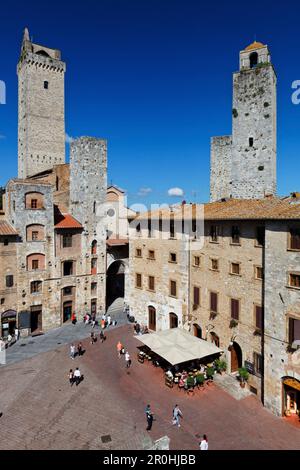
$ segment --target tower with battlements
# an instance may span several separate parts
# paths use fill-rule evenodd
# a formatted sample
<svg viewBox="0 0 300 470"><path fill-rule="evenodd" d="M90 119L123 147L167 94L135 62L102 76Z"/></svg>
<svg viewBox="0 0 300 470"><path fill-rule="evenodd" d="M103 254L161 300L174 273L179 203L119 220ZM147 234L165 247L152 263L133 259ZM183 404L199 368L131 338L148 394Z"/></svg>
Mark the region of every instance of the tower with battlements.
<svg viewBox="0 0 300 470"><path fill-rule="evenodd" d="M32 42L29 37L27 27L24 32L20 58L17 67L18 83L18 178L25 178L52 168L56 164L65 163L65 123L64 100L64 78L66 67L65 63L61 60L61 54L59 50L48 48Z"/></svg>
<svg viewBox="0 0 300 470"><path fill-rule="evenodd" d="M233 76L232 136L216 137L211 140L210 200L214 201L224 198L241 198L245 199L262 198L268 195L276 195L276 152L276 74L272 64L268 47L259 42L255 42L240 52L240 69Z"/></svg>

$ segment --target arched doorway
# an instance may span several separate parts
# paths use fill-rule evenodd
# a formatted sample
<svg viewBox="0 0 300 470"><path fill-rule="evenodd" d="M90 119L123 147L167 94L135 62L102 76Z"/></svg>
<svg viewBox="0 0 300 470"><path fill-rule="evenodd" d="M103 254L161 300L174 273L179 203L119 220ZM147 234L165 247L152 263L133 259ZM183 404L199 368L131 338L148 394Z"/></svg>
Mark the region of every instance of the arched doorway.
<svg viewBox="0 0 300 470"><path fill-rule="evenodd" d="M201 340L202 336L202 331L201 327L197 324L193 324L193 330L194 336L200 338Z"/></svg>
<svg viewBox="0 0 300 470"><path fill-rule="evenodd" d="M175 328L179 327L178 326L178 316L174 313L169 313L169 327L170 329Z"/></svg>
<svg viewBox="0 0 300 470"><path fill-rule="evenodd" d="M148 326L149 330L157 331L156 330L156 310L154 307L150 306L148 308Z"/></svg>
<svg viewBox="0 0 300 470"><path fill-rule="evenodd" d="M64 323L70 320L72 315L72 301L67 301L63 303L63 321Z"/></svg>
<svg viewBox="0 0 300 470"><path fill-rule="evenodd" d="M106 294L106 308L110 307L117 299L124 299L125 273L125 265L123 261L117 260L112 263L109 267L107 271Z"/></svg>
<svg viewBox="0 0 300 470"><path fill-rule="evenodd" d="M9 334L13 336L14 335L14 331L16 327L17 316L17 312L13 310L6 310L8 311L2 313L1 316L1 337L6 338Z"/></svg>
<svg viewBox="0 0 300 470"><path fill-rule="evenodd" d="M239 368L242 367L242 351L238 343L234 342L233 343L230 350L231 352L231 373L237 372Z"/></svg>
<svg viewBox="0 0 300 470"><path fill-rule="evenodd" d="M218 347L220 347L220 340L218 336L215 334L217 333L211 332L210 335L211 342L217 346Z"/></svg>
<svg viewBox="0 0 300 470"><path fill-rule="evenodd" d="M296 418L298 421L298 414L300 410L300 381L292 377L282 377L283 391L283 414L292 418Z"/></svg>

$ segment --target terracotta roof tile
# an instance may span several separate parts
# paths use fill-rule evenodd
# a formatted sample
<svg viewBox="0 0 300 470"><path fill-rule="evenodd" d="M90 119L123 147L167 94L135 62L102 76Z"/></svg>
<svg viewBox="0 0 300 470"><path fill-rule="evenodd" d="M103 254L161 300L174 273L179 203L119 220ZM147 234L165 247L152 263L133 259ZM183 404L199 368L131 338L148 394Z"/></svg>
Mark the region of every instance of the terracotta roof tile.
<svg viewBox="0 0 300 470"><path fill-rule="evenodd" d="M18 235L18 232L5 220L0 220L0 235Z"/></svg>
<svg viewBox="0 0 300 470"><path fill-rule="evenodd" d="M56 217L55 229L81 229L83 228L81 224L72 216L69 214L61 214Z"/></svg>

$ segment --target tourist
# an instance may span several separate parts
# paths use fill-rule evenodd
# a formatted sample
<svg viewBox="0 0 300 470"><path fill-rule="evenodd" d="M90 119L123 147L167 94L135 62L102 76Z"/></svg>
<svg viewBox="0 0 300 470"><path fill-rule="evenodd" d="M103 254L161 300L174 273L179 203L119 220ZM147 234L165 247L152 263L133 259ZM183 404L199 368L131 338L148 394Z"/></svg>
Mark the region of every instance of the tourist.
<svg viewBox="0 0 300 470"><path fill-rule="evenodd" d="M106 325L106 321L104 317L104 320L102 317L101 322L101 327L104 331ZM105 315L104 316L105 318Z"/></svg>
<svg viewBox="0 0 300 470"><path fill-rule="evenodd" d="M147 426L146 430L149 431L151 430L154 417L153 418L153 413L152 413L150 405L148 404L145 410L147 422Z"/></svg>
<svg viewBox="0 0 300 470"><path fill-rule="evenodd" d="M208 442L206 434L204 434L202 439L199 445L201 451L202 450L208 450Z"/></svg>
<svg viewBox="0 0 300 470"><path fill-rule="evenodd" d="M178 405L179 404L176 404L173 410L173 424L176 424L179 428L180 426L179 418L182 417L183 417L183 415Z"/></svg>
<svg viewBox="0 0 300 470"><path fill-rule="evenodd" d="M85 316L85 325L88 325L90 321L90 318L88 312Z"/></svg>
<svg viewBox="0 0 300 470"><path fill-rule="evenodd" d="M102 343L103 343L106 338L102 330L100 332L100 339Z"/></svg>
<svg viewBox="0 0 300 470"><path fill-rule="evenodd" d="M69 376L69 382L72 387L74 383L74 374L72 369L70 369Z"/></svg>
<svg viewBox="0 0 300 470"><path fill-rule="evenodd" d="M131 363L131 359L128 351L126 351L125 355L126 367L129 368L130 368Z"/></svg>
<svg viewBox="0 0 300 470"><path fill-rule="evenodd" d="M71 319L73 325L75 325L77 322L76 314L73 312Z"/></svg>
<svg viewBox="0 0 300 470"><path fill-rule="evenodd" d="M95 336L94 332L91 332L91 344L93 345L95 342Z"/></svg>
<svg viewBox="0 0 300 470"><path fill-rule="evenodd" d="M95 326L96 324L96 320L94 315L92 318L92 330Z"/></svg>
<svg viewBox="0 0 300 470"><path fill-rule="evenodd" d="M107 317L107 326L109 327L111 324L111 317L109 314Z"/></svg>
<svg viewBox="0 0 300 470"><path fill-rule="evenodd" d="M72 343L70 347L70 356L73 360L75 357L75 347L73 343Z"/></svg>
<svg viewBox="0 0 300 470"><path fill-rule="evenodd" d="M117 348L118 356L120 359L121 355L121 352L123 348L122 344L120 341L117 343Z"/></svg>
<svg viewBox="0 0 300 470"><path fill-rule="evenodd" d="M172 380L174 380L174 376L171 370L169 368L168 371L166 373L167 377L171 379Z"/></svg>
<svg viewBox="0 0 300 470"><path fill-rule="evenodd" d="M80 342L77 347L78 356L82 356L82 343Z"/></svg>
<svg viewBox="0 0 300 470"><path fill-rule="evenodd" d="M74 372L74 378L76 385L77 386L78 386L81 380L81 374L79 369L78 366Z"/></svg>

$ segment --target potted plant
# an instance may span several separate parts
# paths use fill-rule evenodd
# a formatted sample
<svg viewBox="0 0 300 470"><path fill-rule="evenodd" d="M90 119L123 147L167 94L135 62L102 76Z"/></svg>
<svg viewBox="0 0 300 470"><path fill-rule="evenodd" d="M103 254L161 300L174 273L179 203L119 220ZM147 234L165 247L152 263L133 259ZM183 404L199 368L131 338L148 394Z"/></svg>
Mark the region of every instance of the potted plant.
<svg viewBox="0 0 300 470"><path fill-rule="evenodd" d="M196 379L196 383L197 387L203 387L205 381L205 377L204 374L199 374L201 373L197 374Z"/></svg>
<svg viewBox="0 0 300 470"><path fill-rule="evenodd" d="M213 367L208 367L206 370L206 374L207 380L213 380L214 373L215 371Z"/></svg>
<svg viewBox="0 0 300 470"><path fill-rule="evenodd" d="M226 372L227 368L227 364L225 360L223 359L219 359L215 360L215 365L217 372L223 375Z"/></svg>
<svg viewBox="0 0 300 470"><path fill-rule="evenodd" d="M187 389L191 389L193 388L195 384L194 381L194 377L192 376L188 376L187 379Z"/></svg>
<svg viewBox="0 0 300 470"><path fill-rule="evenodd" d="M239 375L240 385L243 389L244 388L249 377L249 373L247 369L244 367L242 367L238 369Z"/></svg>

